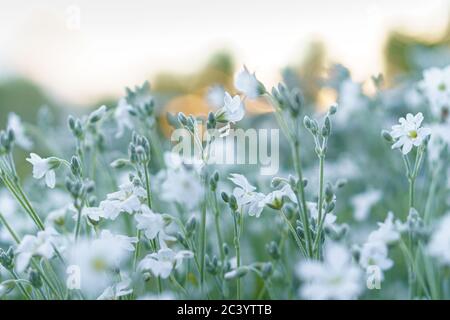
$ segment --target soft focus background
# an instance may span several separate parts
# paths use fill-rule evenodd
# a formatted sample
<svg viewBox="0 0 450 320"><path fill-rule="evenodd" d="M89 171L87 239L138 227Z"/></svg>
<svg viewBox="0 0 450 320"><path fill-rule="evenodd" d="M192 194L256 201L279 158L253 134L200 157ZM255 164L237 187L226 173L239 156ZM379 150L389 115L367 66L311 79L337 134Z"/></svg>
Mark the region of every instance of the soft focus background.
<svg viewBox="0 0 450 320"><path fill-rule="evenodd" d="M244 63L266 84L274 84L280 77L280 70L289 64L307 79L323 75L331 62L340 62L351 70L354 80L361 81L378 72L383 72L391 79L409 68L414 56L419 55L422 47L436 47L436 51L448 51L449 35L448 20L449 2L444 0L403 0L391 1L353 0L335 1L329 0L303 1L285 0L265 2L256 0L207 1L203 0L183 1L170 0L132 1L83 0L75 1L58 0L12 1L0 0L0 113L3 123L6 112L10 110L29 115L42 104L68 107L79 106L93 107L104 101L112 101L122 94L124 87L150 80L155 90L173 94L200 94L205 87L214 82L227 83L235 68ZM313 82L308 81L306 86L315 95Z"/></svg>
<svg viewBox="0 0 450 320"><path fill-rule="evenodd" d="M169 130L164 113L182 111L188 114L205 114L211 106L206 99L208 88L218 83L234 94L233 75L245 63L269 89L283 79L288 88L301 88L306 106L302 113L310 115L338 100L340 109L333 119L333 133L325 164L326 180L333 182L344 177L349 182L337 196L338 222L352 225L349 243L363 243L378 221L383 221L390 210L404 221L408 212L407 181L404 177L402 159L380 139L380 130L389 128L408 112L423 112L428 126L433 122L429 106L415 89L424 69L450 65L450 1L440 0L319 0L311 1L281 0L266 2L256 0L238 1L190 0L110 1L22 0L0 0L0 129L4 128L10 111L19 114L34 145L26 150L17 150L16 162L21 176L30 176L31 167L24 159L31 150L43 156L56 155L70 159L74 149L74 140L66 126L68 114L82 115L102 105L115 108L126 89L149 80L155 100L159 133L166 136ZM246 255L256 261L266 258L263 246L273 235L273 216L263 214L262 223L249 224L251 237L245 240ZM264 98L246 102L247 116L237 125L245 128L276 127L274 118ZM394 260L401 265L386 276L390 284L382 293L370 291L365 298L402 298L406 297L406 274L399 252L394 252ZM98 163L105 171L111 161L126 155L131 132L116 140L114 124L105 131L105 158ZM307 197L313 201L318 169L310 135L304 135L304 155L305 175L309 180ZM220 169L223 181L230 171L245 173L262 192L269 192L270 177L261 177L254 168L230 167ZM429 201L437 217L449 208L448 179L437 184L436 201ZM429 182L433 166L428 166L417 182L419 211L428 206ZM280 177L293 172L288 143L282 139ZM31 192L33 200L43 206L57 206L55 201L39 193ZM104 172L103 185L98 185L98 200L114 190ZM370 77L383 73L384 80L377 89ZM153 164L152 173L158 172L158 164ZM280 285L279 292L284 296L285 286ZM169 149L169 142L163 141L165 151Z"/></svg>

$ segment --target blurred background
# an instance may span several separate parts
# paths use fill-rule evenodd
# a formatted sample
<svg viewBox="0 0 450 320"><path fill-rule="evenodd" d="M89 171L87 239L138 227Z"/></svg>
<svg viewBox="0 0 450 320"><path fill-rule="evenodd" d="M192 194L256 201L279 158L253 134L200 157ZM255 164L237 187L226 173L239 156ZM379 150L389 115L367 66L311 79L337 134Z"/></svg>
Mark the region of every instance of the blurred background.
<svg viewBox="0 0 450 320"><path fill-rule="evenodd" d="M204 97L207 87L218 83L230 88L234 72L244 63L269 87L279 81L286 67L300 79L305 95L317 105L326 104L333 99L333 92L320 90L316 80L325 77L331 65L338 62L348 67L354 81L363 81L380 72L385 75L388 85L410 69L423 69L430 63L437 65L448 63L450 54L449 0L343 0L339 1L325 0L306 1L284 0L265 2L256 0L238 1L195 0L187 1L164 0L136 1L80 0L76 1L56 0L12 1L0 0L0 125L4 127L8 111L14 111L29 121L35 119L38 108L47 104L53 112L62 107L66 109L94 108L104 103L114 107L127 86L133 86L149 79L153 91L165 97L165 104L170 110L184 109L187 113L207 109Z"/></svg>

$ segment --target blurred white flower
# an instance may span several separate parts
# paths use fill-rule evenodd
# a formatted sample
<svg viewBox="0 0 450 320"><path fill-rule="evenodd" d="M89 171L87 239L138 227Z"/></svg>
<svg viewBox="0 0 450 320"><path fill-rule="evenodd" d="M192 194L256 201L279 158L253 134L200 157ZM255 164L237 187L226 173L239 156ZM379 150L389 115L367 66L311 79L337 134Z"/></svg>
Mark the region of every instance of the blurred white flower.
<svg viewBox="0 0 450 320"><path fill-rule="evenodd" d="M227 92L225 92L223 106L218 112L217 118L220 119L224 118L226 121L230 122L235 123L243 119L245 113L245 109L244 104L241 100L241 98L237 95L233 97Z"/></svg>
<svg viewBox="0 0 450 320"><path fill-rule="evenodd" d="M371 208L380 200L382 196L382 192L379 190L374 190L372 189L356 195L351 198L351 202L354 209L354 218L358 221L365 220L369 216Z"/></svg>
<svg viewBox="0 0 450 320"><path fill-rule="evenodd" d="M428 158L430 162L434 162L438 160L441 153L445 146L450 147L450 125L447 123L432 123L429 128L431 135L430 140L427 146L427 152Z"/></svg>
<svg viewBox="0 0 450 320"><path fill-rule="evenodd" d="M450 110L450 65L442 69L434 68L427 69L423 73L423 80L419 83L419 87L421 88L430 104L431 110L436 117L445 119L447 118Z"/></svg>
<svg viewBox="0 0 450 320"><path fill-rule="evenodd" d="M414 117L411 113L406 114L406 119L402 117L399 120L400 124L392 126L391 136L397 141L392 145L392 149L398 148L402 148L402 152L404 155L408 154L411 150L413 146L417 147L421 145L426 137L430 134L430 129L421 127L422 122L424 118L423 117L422 113L418 112Z"/></svg>
<svg viewBox="0 0 450 320"><path fill-rule="evenodd" d="M103 292L97 299L98 300L118 300L120 297L125 296L130 294L134 291L133 290L131 286L131 279L127 278L125 278L125 279L116 284L113 285L106 288Z"/></svg>
<svg viewBox="0 0 450 320"><path fill-rule="evenodd" d="M251 216L254 216L258 218L261 214L267 202L266 196L262 193L256 192L256 187L252 186L244 176L239 174L230 174L229 180L231 180L237 187L233 189L233 194L236 198L238 205L238 210Z"/></svg>
<svg viewBox="0 0 450 320"><path fill-rule="evenodd" d="M162 215L158 213L154 213L148 206L144 204L141 209L142 213L134 215L137 222L136 228L144 231L145 236L150 240L152 240L158 237L162 246L166 240L174 240L176 239L167 235L165 230L166 224Z"/></svg>
<svg viewBox="0 0 450 320"><path fill-rule="evenodd" d="M35 153L31 153L29 158L25 159L32 164L33 168L33 177L36 179L42 179L45 175L45 179L46 185L50 188L54 188L56 181L55 173L54 169L60 166L60 160L54 157L46 158L42 158Z"/></svg>
<svg viewBox="0 0 450 320"><path fill-rule="evenodd" d="M125 129L129 129L129 130L133 129L133 122L130 115L128 111L132 107L127 103L125 98L121 98L119 101L117 106L114 112L114 116L117 126L117 131L115 137L118 138L122 137L125 131Z"/></svg>
<svg viewBox="0 0 450 320"><path fill-rule="evenodd" d="M111 231L107 230L108 229L103 229L100 234L99 240L114 243L114 245L125 251L132 251L136 250L134 245L139 241L136 237L130 237L118 234L116 235L112 234Z"/></svg>
<svg viewBox="0 0 450 320"><path fill-rule="evenodd" d="M141 204L146 200L147 194L146 190L142 187L133 183L129 182L119 186L120 191L108 194L106 200L102 201L99 206L99 210L95 208L88 209L86 213L93 221L98 221L98 216L107 219L114 220L118 217L120 213L125 212L131 214L140 210L141 208Z"/></svg>
<svg viewBox="0 0 450 320"><path fill-rule="evenodd" d="M315 300L334 299L355 299L359 296L363 289L362 272L360 268L352 261L352 257L348 249L341 245L336 243L327 243L324 249L324 258L323 262L319 261L307 260L301 262L297 269L298 275L304 283L301 287L299 293L302 298Z"/></svg>
<svg viewBox="0 0 450 320"><path fill-rule="evenodd" d="M234 84L236 89L241 92L249 98L254 99L258 97L264 93L265 89L261 82L256 78L255 73L251 74L248 70L246 66L244 66L237 74L235 78Z"/></svg>
<svg viewBox="0 0 450 320"><path fill-rule="evenodd" d="M162 200L169 203L174 202L186 207L187 210L192 210L202 201L204 189L198 177L194 172L183 167L179 167L178 169L168 169L159 173L157 177L159 190L158 191Z"/></svg>
<svg viewBox="0 0 450 320"><path fill-rule="evenodd" d="M338 126L344 126L348 125L348 121L354 112L363 110L368 107L368 102L367 97L365 97L362 91L362 85L353 81L350 79L346 79L340 84L339 89L339 95L338 99L339 107L339 111L335 115L335 121Z"/></svg>
<svg viewBox="0 0 450 320"><path fill-rule="evenodd" d="M8 117L7 128L12 130L14 132L15 142L21 147L26 150L30 150L33 146L33 143L31 139L27 136L26 131L24 127L20 117L15 113L9 113Z"/></svg>
<svg viewBox="0 0 450 320"><path fill-rule="evenodd" d="M12 197L10 193L3 189L0 192L0 212L8 222L12 228L16 233L20 235L29 233L33 233L36 227L32 220L27 215L20 211L16 200ZM14 240L8 230L0 222L0 241L13 244Z"/></svg>
<svg viewBox="0 0 450 320"><path fill-rule="evenodd" d="M380 227L376 230L370 233L368 238L368 242L380 242L389 245L394 243L400 239L400 234L394 222L394 216L392 212L389 212L384 222L379 222L378 225Z"/></svg>
<svg viewBox="0 0 450 320"><path fill-rule="evenodd" d="M225 92L224 87L220 85L215 85L211 87L210 87L207 92L206 99L209 105L213 106L213 107L218 109L222 107L224 102Z"/></svg>
<svg viewBox="0 0 450 320"><path fill-rule="evenodd" d="M42 257L48 259L52 259L54 252L54 245L55 238L59 235L53 228L49 227L43 231L39 231L36 236L32 235L25 235L16 250L16 268L18 272L22 272L26 269L29 264L32 257L37 256Z"/></svg>
<svg viewBox="0 0 450 320"><path fill-rule="evenodd" d="M156 253L148 254L139 264L138 269L141 271L149 271L156 277L160 277L164 279L168 278L174 268L178 268L181 264L183 259L193 258L193 252L184 250L176 252L169 248L163 248Z"/></svg>
<svg viewBox="0 0 450 320"><path fill-rule="evenodd" d="M365 243L362 248L360 254L359 262L362 267L366 269L370 266L378 266L382 271L390 269L393 265L393 261L388 257L388 248L386 244L381 242L372 242L368 241L370 242Z"/></svg>
<svg viewBox="0 0 450 320"><path fill-rule="evenodd" d="M113 278L112 276L117 268L120 268L134 249L133 244L135 239L119 235L112 235L108 230L97 239L92 240L88 239L80 239L69 247L66 254L67 256L68 265L74 265L80 268L80 278L81 290L91 298L99 296L107 286L110 286Z"/></svg>
<svg viewBox="0 0 450 320"><path fill-rule="evenodd" d="M437 225L436 229L432 235L427 247L428 254L431 256L436 258L442 265L450 266L450 213L447 213L441 220Z"/></svg>

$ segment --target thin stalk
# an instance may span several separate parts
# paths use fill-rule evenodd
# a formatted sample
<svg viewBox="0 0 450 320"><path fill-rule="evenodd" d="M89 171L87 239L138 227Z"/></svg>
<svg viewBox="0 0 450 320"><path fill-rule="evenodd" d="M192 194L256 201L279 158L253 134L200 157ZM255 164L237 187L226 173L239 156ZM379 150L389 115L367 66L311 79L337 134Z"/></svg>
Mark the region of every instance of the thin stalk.
<svg viewBox="0 0 450 320"><path fill-rule="evenodd" d="M18 285L19 289L26 298L28 300L32 300L32 298L20 281L22 281L21 280L15 272L14 270L10 270L10 272L13 277L16 281L17 285Z"/></svg>
<svg viewBox="0 0 450 320"><path fill-rule="evenodd" d="M305 232L305 238L307 253L309 257L312 257L312 239L309 225L308 214L305 195L303 181L303 177L301 168L300 157L300 148L299 143L296 139L293 144L292 149L294 163L294 167L298 177L297 187L295 191L297 197L297 201L299 205L303 227Z"/></svg>
<svg viewBox="0 0 450 320"><path fill-rule="evenodd" d="M225 254L223 246L223 240L220 227L220 213L218 205L217 197L216 192L212 192L213 196L214 207L215 213L215 224L217 239L221 261L223 263L225 259Z"/></svg>
<svg viewBox="0 0 450 320"><path fill-rule="evenodd" d="M237 265L237 269L239 269L241 264L240 249L239 225L238 218L236 217L238 213L237 212L233 212L234 224L234 242L236 254ZM241 300L241 284L240 277L238 277L237 280L237 289L236 287L237 293L236 291L237 300Z"/></svg>
<svg viewBox="0 0 450 320"><path fill-rule="evenodd" d="M278 210L279 213L282 218L285 222L293 236L297 245L304 255L307 255L306 250L297 233L288 219L285 215L281 210Z"/></svg>
<svg viewBox="0 0 450 320"><path fill-rule="evenodd" d="M207 179L205 175L204 180L204 186L205 198L202 205L201 221L200 238L200 281L202 292L204 288L205 272L205 264L206 242L206 215L207 207L206 209L207 201Z"/></svg>

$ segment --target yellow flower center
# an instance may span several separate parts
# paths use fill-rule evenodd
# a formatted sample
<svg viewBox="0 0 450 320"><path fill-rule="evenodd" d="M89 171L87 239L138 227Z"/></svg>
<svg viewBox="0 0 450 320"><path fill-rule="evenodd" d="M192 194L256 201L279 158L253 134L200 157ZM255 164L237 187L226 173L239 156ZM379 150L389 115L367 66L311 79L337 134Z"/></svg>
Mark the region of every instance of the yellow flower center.
<svg viewBox="0 0 450 320"><path fill-rule="evenodd" d="M408 137L415 139L413 138L417 138L418 135L416 130L412 130L410 131L409 131L408 135L410 136Z"/></svg>
<svg viewBox="0 0 450 320"><path fill-rule="evenodd" d="M443 91L447 90L446 89L446 87L445 83L441 83L438 87L438 90Z"/></svg>
<svg viewBox="0 0 450 320"><path fill-rule="evenodd" d="M95 258L92 262L92 266L94 270L98 271L102 271L106 269L106 264L104 260L100 258Z"/></svg>

